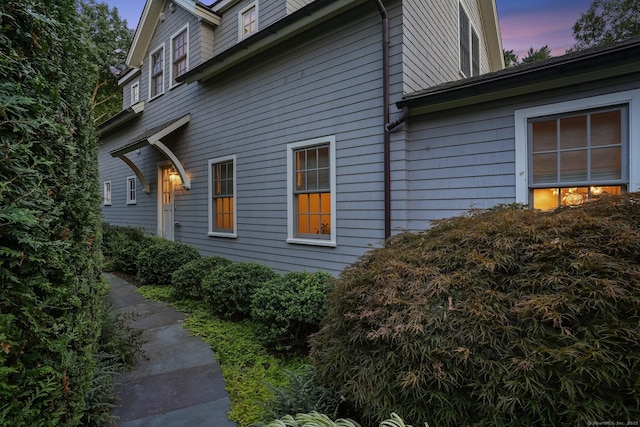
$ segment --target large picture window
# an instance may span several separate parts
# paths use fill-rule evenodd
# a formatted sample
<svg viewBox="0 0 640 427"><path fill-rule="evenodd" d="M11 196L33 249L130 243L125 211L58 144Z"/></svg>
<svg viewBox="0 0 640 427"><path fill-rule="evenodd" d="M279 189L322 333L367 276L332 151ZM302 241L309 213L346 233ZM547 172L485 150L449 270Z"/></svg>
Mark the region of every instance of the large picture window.
<svg viewBox="0 0 640 427"><path fill-rule="evenodd" d="M640 161L640 123L632 120L631 111L640 106L640 91L634 90L522 109L515 111L516 172L516 201L527 204L537 209L547 210L562 206L577 206L607 194L618 194L628 191L638 191L640 172L631 166Z"/></svg>
<svg viewBox="0 0 640 427"><path fill-rule="evenodd" d="M529 137L531 157L530 178L534 208L547 209L568 205L578 205L605 194L618 194L626 189L626 180L623 171L623 164L627 164L624 149L627 145L626 127L627 107L614 107L609 109L602 109L548 118L532 119L529 124Z"/></svg>
<svg viewBox="0 0 640 427"><path fill-rule="evenodd" d="M330 137L289 145L289 187L290 191L289 212L289 241L295 243L307 243L335 245L335 139Z"/></svg>
<svg viewBox="0 0 640 427"><path fill-rule="evenodd" d="M210 191L209 222L209 235L213 236L236 237L236 183L235 156L209 160Z"/></svg>

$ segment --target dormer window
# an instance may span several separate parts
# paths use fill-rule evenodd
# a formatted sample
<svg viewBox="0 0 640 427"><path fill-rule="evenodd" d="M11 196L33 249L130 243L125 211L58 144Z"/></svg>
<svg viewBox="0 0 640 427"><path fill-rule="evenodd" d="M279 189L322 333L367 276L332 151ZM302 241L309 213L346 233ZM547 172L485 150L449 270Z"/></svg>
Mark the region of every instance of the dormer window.
<svg viewBox="0 0 640 427"><path fill-rule="evenodd" d="M160 95L164 92L164 63L163 59L164 53L164 46L162 46L150 54L150 99Z"/></svg>
<svg viewBox="0 0 640 427"><path fill-rule="evenodd" d="M257 32L258 28L258 6L256 1L246 8L240 11L239 16L239 41Z"/></svg>
<svg viewBox="0 0 640 427"><path fill-rule="evenodd" d="M171 40L172 72L171 80L173 85L175 83L175 79L188 71L188 38L189 40L188 31L188 25L174 35Z"/></svg>

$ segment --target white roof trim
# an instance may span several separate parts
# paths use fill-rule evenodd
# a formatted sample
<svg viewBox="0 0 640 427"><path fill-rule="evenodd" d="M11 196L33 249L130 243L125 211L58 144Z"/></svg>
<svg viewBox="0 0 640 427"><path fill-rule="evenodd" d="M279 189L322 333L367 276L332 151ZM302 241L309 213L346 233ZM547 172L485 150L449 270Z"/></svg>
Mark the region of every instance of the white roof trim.
<svg viewBox="0 0 640 427"><path fill-rule="evenodd" d="M160 16L164 8L166 0L147 0L134 36L133 42L126 61L127 65L134 68L140 68L144 60ZM216 26L220 24L221 18L206 7L193 0L171 0L176 4L201 19L211 24Z"/></svg>

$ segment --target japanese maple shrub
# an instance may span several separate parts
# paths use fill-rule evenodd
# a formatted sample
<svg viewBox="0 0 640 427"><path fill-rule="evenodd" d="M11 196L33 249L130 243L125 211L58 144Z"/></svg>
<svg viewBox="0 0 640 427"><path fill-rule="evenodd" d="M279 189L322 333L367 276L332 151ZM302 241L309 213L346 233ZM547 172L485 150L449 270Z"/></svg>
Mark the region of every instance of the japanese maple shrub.
<svg viewBox="0 0 640 427"><path fill-rule="evenodd" d="M536 426L586 425L595 420L627 421L640 419L640 195L636 193L598 200L586 206L541 212L517 206L500 207L440 221L421 233L404 233L391 238L383 248L372 250L343 272L329 298L329 311L312 343L312 355L321 381L341 388L343 395L361 411L371 425L393 410L413 424L447 425Z"/></svg>

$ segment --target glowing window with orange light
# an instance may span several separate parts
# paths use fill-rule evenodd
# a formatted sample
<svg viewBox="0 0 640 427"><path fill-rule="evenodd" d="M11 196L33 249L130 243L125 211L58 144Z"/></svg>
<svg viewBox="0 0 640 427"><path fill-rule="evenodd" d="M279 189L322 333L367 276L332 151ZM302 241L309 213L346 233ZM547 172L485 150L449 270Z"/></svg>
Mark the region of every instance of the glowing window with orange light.
<svg viewBox="0 0 640 427"><path fill-rule="evenodd" d="M329 238L331 231L330 157L328 144L308 147L294 151L295 172L294 174L295 228L297 237L306 237Z"/></svg>
<svg viewBox="0 0 640 427"><path fill-rule="evenodd" d="M213 194L212 195L212 227L214 232L234 233L234 171L234 162L231 160L213 164L211 173Z"/></svg>
<svg viewBox="0 0 640 427"><path fill-rule="evenodd" d="M628 140L627 123L627 107L622 106L529 121L529 145L531 155L529 161L529 183L534 209L548 210L561 206L576 206L607 194L619 194L626 191L627 181L626 164Z"/></svg>

